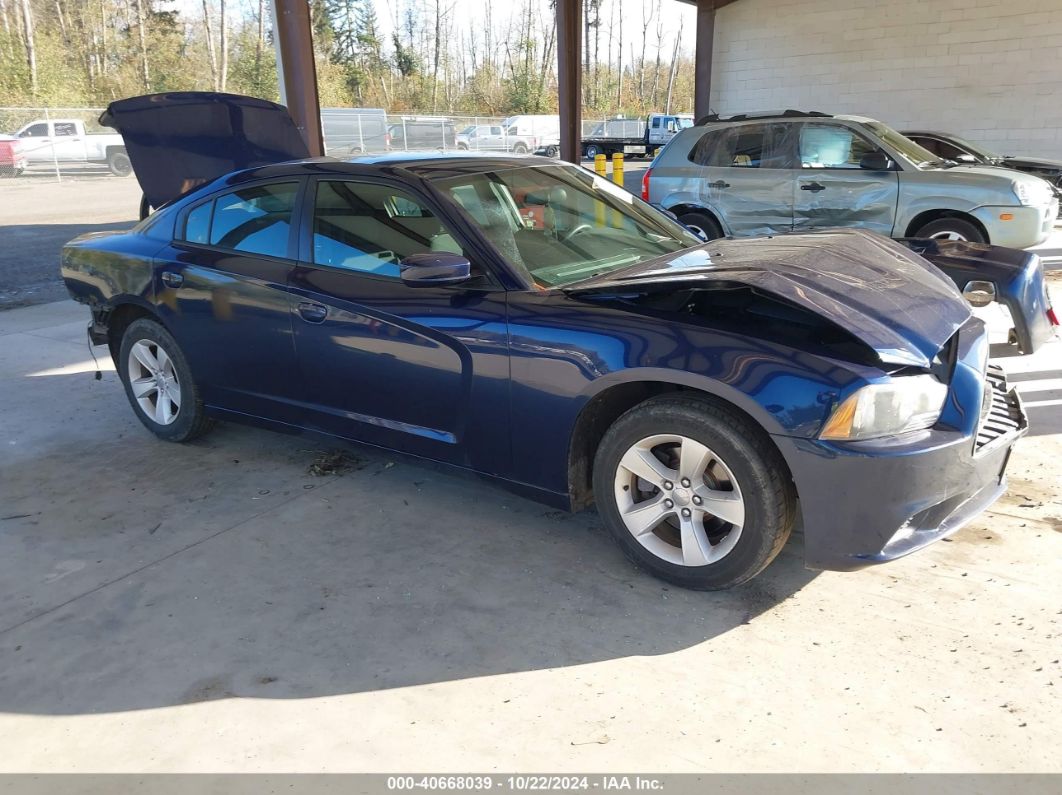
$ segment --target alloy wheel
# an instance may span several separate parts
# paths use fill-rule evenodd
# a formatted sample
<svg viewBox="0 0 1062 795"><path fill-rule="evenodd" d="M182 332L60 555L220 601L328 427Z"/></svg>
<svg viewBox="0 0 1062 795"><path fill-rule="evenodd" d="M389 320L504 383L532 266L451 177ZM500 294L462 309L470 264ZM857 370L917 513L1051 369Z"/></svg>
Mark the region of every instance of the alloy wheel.
<svg viewBox="0 0 1062 795"><path fill-rule="evenodd" d="M181 387L172 359L160 345L152 340L142 339L133 344L130 349L127 364L128 380L134 396L141 411L154 422L163 426L172 424L177 418L181 404Z"/></svg>
<svg viewBox="0 0 1062 795"><path fill-rule="evenodd" d="M709 565L719 561L732 551L740 536L746 519L744 500L737 481L729 467L709 448L693 439L678 434L660 434L647 437L633 444L621 458L615 476L615 496L621 517L627 529L643 547L657 557L672 564L693 567Z"/></svg>
<svg viewBox="0 0 1062 795"><path fill-rule="evenodd" d="M931 234L929 239L936 239L956 241L964 241L968 240L965 236L958 232L953 230L941 230L941 231Z"/></svg>

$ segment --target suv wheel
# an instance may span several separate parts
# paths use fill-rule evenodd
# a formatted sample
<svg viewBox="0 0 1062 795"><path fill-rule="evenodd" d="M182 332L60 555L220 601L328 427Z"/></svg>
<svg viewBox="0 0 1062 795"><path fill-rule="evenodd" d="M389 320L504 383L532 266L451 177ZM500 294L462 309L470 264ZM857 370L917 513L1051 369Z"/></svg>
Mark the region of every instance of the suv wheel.
<svg viewBox="0 0 1062 795"><path fill-rule="evenodd" d="M707 590L733 587L755 576L780 552L795 521L795 495L782 459L762 431L729 409L694 397L667 396L648 401L627 412L606 432L594 460L593 489L598 511L616 542L636 565L665 580L687 588Z"/></svg>
<svg viewBox="0 0 1062 795"><path fill-rule="evenodd" d="M974 242L979 243L988 242L983 234L973 223L957 218L943 218L931 222L922 226L914 233L912 237Z"/></svg>
<svg viewBox="0 0 1062 795"><path fill-rule="evenodd" d="M688 227L702 234L706 240L714 240L723 237L723 233L718 223L710 216L704 213L693 212L683 214L678 217L679 222Z"/></svg>

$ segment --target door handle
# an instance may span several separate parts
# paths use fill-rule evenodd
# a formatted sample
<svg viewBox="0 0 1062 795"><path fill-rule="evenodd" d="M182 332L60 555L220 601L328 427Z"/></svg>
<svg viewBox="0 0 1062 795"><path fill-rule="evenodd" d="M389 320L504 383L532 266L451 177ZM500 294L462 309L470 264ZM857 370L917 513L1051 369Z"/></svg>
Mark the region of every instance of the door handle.
<svg viewBox="0 0 1062 795"><path fill-rule="evenodd" d="M163 271L161 274L161 281L167 286L173 288L180 288L183 284L183 275L169 271Z"/></svg>
<svg viewBox="0 0 1062 795"><path fill-rule="evenodd" d="M709 187L721 189L730 187L730 183L726 182L722 180L718 180L715 182L709 183Z"/></svg>
<svg viewBox="0 0 1062 795"><path fill-rule="evenodd" d="M816 182L813 183L803 184L799 187L802 190L814 192L825 190L825 186Z"/></svg>
<svg viewBox="0 0 1062 795"><path fill-rule="evenodd" d="M302 302L298 304L298 314L306 321L312 323L321 323L326 319L327 313L327 307L319 304L307 302Z"/></svg>

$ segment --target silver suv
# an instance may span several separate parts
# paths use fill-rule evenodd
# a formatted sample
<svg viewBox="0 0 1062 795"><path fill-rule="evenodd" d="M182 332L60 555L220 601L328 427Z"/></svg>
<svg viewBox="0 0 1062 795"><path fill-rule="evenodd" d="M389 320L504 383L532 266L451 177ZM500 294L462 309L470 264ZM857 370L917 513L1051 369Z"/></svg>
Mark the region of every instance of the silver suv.
<svg viewBox="0 0 1062 795"><path fill-rule="evenodd" d="M945 161L879 121L855 116L835 116L813 112L787 111L709 119L674 136L643 177L642 198L677 215L682 222L712 238L725 235L745 236L843 226L865 228L893 237L924 237L985 242L1018 248L1036 245L1049 236L1059 205L1049 183L1037 177L1010 170Z"/></svg>

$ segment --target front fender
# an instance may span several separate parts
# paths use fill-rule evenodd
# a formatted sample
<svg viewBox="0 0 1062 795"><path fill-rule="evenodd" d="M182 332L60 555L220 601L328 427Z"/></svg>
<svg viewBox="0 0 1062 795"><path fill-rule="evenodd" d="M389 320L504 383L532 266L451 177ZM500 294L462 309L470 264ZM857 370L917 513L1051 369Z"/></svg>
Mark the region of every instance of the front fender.
<svg viewBox="0 0 1062 795"><path fill-rule="evenodd" d="M730 385L695 373L656 367L639 367L608 373L589 383L580 398L581 405L585 408L594 398L615 386L638 383L664 383L686 388L716 397L740 409L770 434L784 434L788 432L778 420L747 395Z"/></svg>

